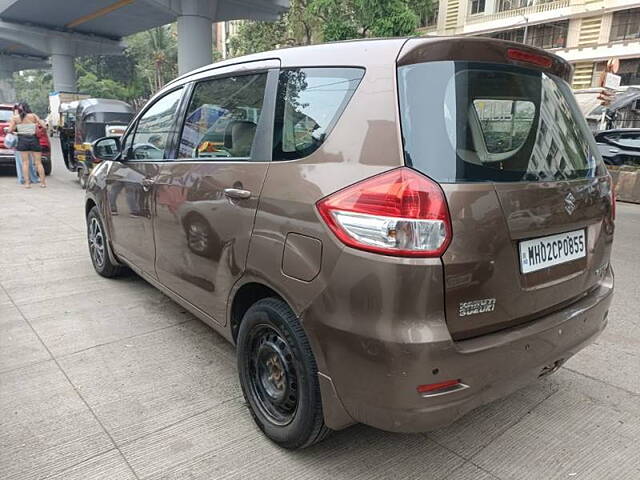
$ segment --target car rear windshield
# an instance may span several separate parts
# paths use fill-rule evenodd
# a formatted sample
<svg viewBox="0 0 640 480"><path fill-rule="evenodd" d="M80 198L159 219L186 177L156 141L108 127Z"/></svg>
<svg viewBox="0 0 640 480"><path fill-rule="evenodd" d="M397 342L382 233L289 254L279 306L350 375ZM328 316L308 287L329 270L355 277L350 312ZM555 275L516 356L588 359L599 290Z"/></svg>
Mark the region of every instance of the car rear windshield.
<svg viewBox="0 0 640 480"><path fill-rule="evenodd" d="M441 182L459 182L494 181L498 182L566 180L592 177L604 173L602 161L592 137L567 84L563 80L537 70L496 64L446 61L424 63L405 66L398 68L399 97L405 158L406 164Z"/></svg>
<svg viewBox="0 0 640 480"><path fill-rule="evenodd" d="M0 109L0 122L10 122L10 121L12 117L12 110L8 109Z"/></svg>

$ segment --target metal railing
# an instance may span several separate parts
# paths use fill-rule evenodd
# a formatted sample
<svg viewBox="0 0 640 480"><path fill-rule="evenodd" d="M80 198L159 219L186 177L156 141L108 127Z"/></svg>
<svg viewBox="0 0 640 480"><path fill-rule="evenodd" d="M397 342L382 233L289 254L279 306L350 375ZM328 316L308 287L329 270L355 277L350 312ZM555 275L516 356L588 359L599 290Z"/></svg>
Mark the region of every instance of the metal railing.
<svg viewBox="0 0 640 480"><path fill-rule="evenodd" d="M534 5L508 10L501 11L491 14L486 14L482 13L469 15L466 20L467 23L478 23L502 19L514 17L521 17L543 12L554 10L567 7L570 5L570 0L559 0L551 2L541 3Z"/></svg>

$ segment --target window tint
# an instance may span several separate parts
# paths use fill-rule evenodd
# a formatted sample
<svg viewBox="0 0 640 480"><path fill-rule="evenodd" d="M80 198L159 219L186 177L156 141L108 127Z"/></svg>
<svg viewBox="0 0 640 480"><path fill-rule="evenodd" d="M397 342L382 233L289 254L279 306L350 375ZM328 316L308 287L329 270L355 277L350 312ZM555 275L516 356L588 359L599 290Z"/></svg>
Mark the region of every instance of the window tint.
<svg viewBox="0 0 640 480"><path fill-rule="evenodd" d="M254 137L262 110L267 73L221 78L201 82L196 85L188 108L179 148L178 158L203 158L216 159L241 158L246 159L250 158Z"/></svg>
<svg viewBox="0 0 640 480"><path fill-rule="evenodd" d="M545 181L590 178L605 172L593 138L566 82L558 78L536 70L506 65L465 62L428 62L420 64L404 66L398 69L401 122L406 164L441 182L476 181Z"/></svg>
<svg viewBox="0 0 640 480"><path fill-rule="evenodd" d="M354 93L364 74L364 70L359 68L306 68L283 70L280 75L274 133L274 160L289 160L305 157L318 149L328 135Z"/></svg>
<svg viewBox="0 0 640 480"><path fill-rule="evenodd" d="M609 136L608 138L618 144L624 146L638 148L640 147L640 134L624 133L626 134L617 134Z"/></svg>
<svg viewBox="0 0 640 480"><path fill-rule="evenodd" d="M125 140L126 147L132 147L132 151L128 158L135 160L150 160L163 159L167 150L170 139L175 127L176 115L182 93L182 89L178 89L169 93L158 100L139 118L133 139L132 145L129 144L129 139Z"/></svg>

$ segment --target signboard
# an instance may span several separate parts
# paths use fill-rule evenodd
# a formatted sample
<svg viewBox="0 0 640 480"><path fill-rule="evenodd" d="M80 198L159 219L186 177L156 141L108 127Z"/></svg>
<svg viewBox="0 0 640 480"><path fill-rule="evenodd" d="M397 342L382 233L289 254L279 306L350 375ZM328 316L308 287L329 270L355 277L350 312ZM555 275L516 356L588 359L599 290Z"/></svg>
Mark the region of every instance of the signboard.
<svg viewBox="0 0 640 480"><path fill-rule="evenodd" d="M615 89L619 87L621 82L621 76L616 74L607 72L604 77L603 82L603 87L609 89Z"/></svg>
<svg viewBox="0 0 640 480"><path fill-rule="evenodd" d="M600 76L600 85L603 89L598 98L603 106L608 106L615 96L615 89L619 88L621 81L621 76L616 74L619 68L619 60L616 58L612 58L607 61L605 69Z"/></svg>

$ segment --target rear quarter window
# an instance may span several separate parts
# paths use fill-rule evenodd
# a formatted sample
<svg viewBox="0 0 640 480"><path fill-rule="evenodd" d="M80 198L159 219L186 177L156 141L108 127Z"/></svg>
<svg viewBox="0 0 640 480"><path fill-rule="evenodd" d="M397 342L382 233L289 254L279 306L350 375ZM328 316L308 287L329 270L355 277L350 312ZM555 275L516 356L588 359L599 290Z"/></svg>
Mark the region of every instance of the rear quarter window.
<svg viewBox="0 0 640 480"><path fill-rule="evenodd" d="M273 160L293 160L308 156L321 146L338 120L359 84L364 74L364 68L336 68L305 68L283 69L280 74L275 115Z"/></svg>

